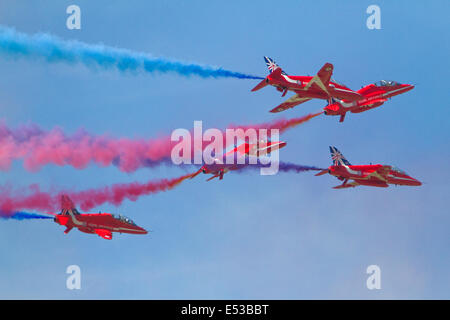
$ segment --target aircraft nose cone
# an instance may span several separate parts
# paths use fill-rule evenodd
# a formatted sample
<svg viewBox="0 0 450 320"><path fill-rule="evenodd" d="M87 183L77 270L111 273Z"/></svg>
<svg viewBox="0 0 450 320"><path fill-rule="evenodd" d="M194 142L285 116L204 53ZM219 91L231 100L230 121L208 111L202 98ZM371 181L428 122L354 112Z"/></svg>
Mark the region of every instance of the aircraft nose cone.
<svg viewBox="0 0 450 320"><path fill-rule="evenodd" d="M411 184L409 185L416 186L421 186L422 184L422 182L414 178L410 177L411 181Z"/></svg>

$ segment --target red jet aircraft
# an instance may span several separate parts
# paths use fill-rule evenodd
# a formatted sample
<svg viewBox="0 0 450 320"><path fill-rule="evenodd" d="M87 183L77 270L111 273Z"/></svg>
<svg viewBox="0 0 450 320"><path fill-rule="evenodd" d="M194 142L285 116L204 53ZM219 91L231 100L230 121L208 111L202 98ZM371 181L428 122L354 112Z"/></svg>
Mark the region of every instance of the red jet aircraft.
<svg viewBox="0 0 450 320"><path fill-rule="evenodd" d="M214 163L210 164L206 164L201 167L198 171L191 175L191 179L195 177L200 173L209 174L213 175L205 181L209 181L215 178L219 177L219 180L222 180L225 173L232 171L237 170L249 165L249 163L239 164L236 157L243 156L254 156L258 157L263 156L269 154L273 151L278 150L285 146L286 146L286 142L280 142L260 141L259 145L255 144L244 143L236 147L232 150L226 153L221 161L218 158L214 159ZM234 160L232 164L226 164L226 157L230 154L235 154Z"/></svg>
<svg viewBox="0 0 450 320"><path fill-rule="evenodd" d="M278 150L285 146L286 146L286 142L278 141L280 142L274 142L262 140L257 144L250 144L246 142L242 144L225 154L225 156L232 153L237 152L242 155L255 156L257 157L269 154L273 151L278 149Z"/></svg>
<svg viewBox="0 0 450 320"><path fill-rule="evenodd" d="M415 86L408 84L401 84L394 81L381 80L381 81L368 85L357 91L360 94L365 98L357 101L348 101L331 98L328 105L324 109L324 115L340 115L340 122L343 122L347 112L358 113L372 109L382 105L387 99L399 94L412 90Z"/></svg>
<svg viewBox="0 0 450 320"><path fill-rule="evenodd" d="M90 214L80 214L74 206L73 203L68 196L62 194L61 201L61 205L62 209L60 213L55 216L54 221L61 225L66 226L66 230L63 232L66 234L75 227L81 231L87 233L96 234L101 237L108 240L112 240L112 232L136 234L147 234L148 232L144 229L138 226L130 219L121 215L115 215L107 213Z"/></svg>
<svg viewBox="0 0 450 320"><path fill-rule="evenodd" d="M279 91L283 93L282 97L286 95L287 91L292 91L296 94L275 108L270 111L274 113L280 112L315 98L328 100L334 98L344 99L350 101L356 101L364 98L360 94L352 90L341 84L330 81L333 70L333 65L327 62L315 76L289 76L276 64L274 60L268 57L264 57L270 74L255 87L251 91L256 91L268 85L272 85Z"/></svg>
<svg viewBox="0 0 450 320"><path fill-rule="evenodd" d="M250 164L245 163L243 164L232 163L234 164L226 164L225 161L220 161L217 157L212 164L207 164L203 165L200 169L191 176L191 179L195 177L199 174L201 173L208 174L212 174L212 176L205 181L209 181L215 178L219 177L219 180L222 180L225 173L232 171L237 170L244 167Z"/></svg>
<svg viewBox="0 0 450 320"><path fill-rule="evenodd" d="M318 176L328 173L336 177L344 183L333 188L337 189L355 187L361 185L379 187L388 187L389 184L415 186L420 186L422 183L406 174L405 172L397 168L387 165L376 164L374 165L351 165L337 148L329 146L333 162L333 165L315 175ZM348 183L348 180L353 180L352 182Z"/></svg>

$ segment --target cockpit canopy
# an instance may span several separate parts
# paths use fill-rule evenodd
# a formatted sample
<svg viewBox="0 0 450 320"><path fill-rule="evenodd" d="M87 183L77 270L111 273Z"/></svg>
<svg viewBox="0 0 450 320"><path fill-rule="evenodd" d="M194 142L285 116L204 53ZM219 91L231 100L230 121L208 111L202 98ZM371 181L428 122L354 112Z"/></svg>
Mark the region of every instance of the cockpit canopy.
<svg viewBox="0 0 450 320"><path fill-rule="evenodd" d="M122 215L117 215L113 214L112 216L116 219L123 222L127 223L131 225L136 225L131 219Z"/></svg>
<svg viewBox="0 0 450 320"><path fill-rule="evenodd" d="M395 81L389 80L382 80L380 81L379 81L373 84L376 86L380 87L395 86L401 84Z"/></svg>
<svg viewBox="0 0 450 320"><path fill-rule="evenodd" d="M407 173L399 168L394 166L392 167L392 171L405 175L407 175Z"/></svg>

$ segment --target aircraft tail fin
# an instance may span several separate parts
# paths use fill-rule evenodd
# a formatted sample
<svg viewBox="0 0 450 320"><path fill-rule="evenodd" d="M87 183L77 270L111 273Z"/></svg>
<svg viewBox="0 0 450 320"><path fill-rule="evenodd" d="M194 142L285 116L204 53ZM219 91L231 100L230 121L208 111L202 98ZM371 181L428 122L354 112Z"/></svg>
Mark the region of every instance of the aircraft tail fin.
<svg viewBox="0 0 450 320"><path fill-rule="evenodd" d="M333 65L330 63L325 63L323 67L321 68L317 74L317 77L320 79L324 86L328 86L329 82L330 82L333 70Z"/></svg>
<svg viewBox="0 0 450 320"><path fill-rule="evenodd" d="M79 213L74 205L74 204L70 198L66 195L64 194L62 195L61 196L61 213L59 214L67 214L71 212L74 214L79 214Z"/></svg>
<svg viewBox="0 0 450 320"><path fill-rule="evenodd" d="M269 73L271 73L278 69L281 69L272 58L265 56L264 55L264 59L266 63L267 67L269 71ZM281 74L287 75L286 74L284 71L281 71Z"/></svg>
<svg viewBox="0 0 450 320"><path fill-rule="evenodd" d="M333 162L333 165L337 166L342 165L347 165L347 166L351 165L349 162L336 147L332 146L330 146L331 157Z"/></svg>

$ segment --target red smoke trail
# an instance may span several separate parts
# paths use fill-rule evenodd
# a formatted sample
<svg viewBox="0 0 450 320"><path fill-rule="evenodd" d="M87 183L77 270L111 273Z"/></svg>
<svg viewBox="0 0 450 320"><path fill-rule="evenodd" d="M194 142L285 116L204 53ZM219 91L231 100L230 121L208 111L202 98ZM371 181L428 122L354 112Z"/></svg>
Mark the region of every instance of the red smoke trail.
<svg viewBox="0 0 450 320"><path fill-rule="evenodd" d="M4 124L0 124L0 169L7 170L11 165L12 161L23 159L26 170L36 171L46 164L53 164L61 166L68 165L78 169L83 169L93 162L101 166L108 166L115 163L120 159L119 169L126 172L133 172L142 166L142 159L159 160L170 155L171 147L170 136L146 140L142 139L113 138L106 135L96 136L81 130L70 136L65 134L59 127L46 132L35 125L24 126L14 129L10 129Z"/></svg>
<svg viewBox="0 0 450 320"><path fill-rule="evenodd" d="M324 112L322 111L315 113L306 115L306 116L296 118L285 120L279 120L277 124L276 124L280 129L280 133L283 133L289 129L293 128L310 120L322 114Z"/></svg>
<svg viewBox="0 0 450 320"><path fill-rule="evenodd" d="M235 126L233 125L229 127L234 129L241 128L245 130L250 128L257 129L268 129L266 130L275 129L280 129L280 134L285 132L289 129L293 128L310 120L322 114L324 112L320 110L320 112L309 114L305 116L288 119L281 119L272 121L267 123L251 125L241 126Z"/></svg>
<svg viewBox="0 0 450 320"><path fill-rule="evenodd" d="M24 126L12 130L0 122L0 169L8 170L14 160L23 160L26 169L32 171L38 171L43 165L52 164L61 166L68 165L80 170L92 163L102 166L117 165L121 171L132 172L151 163L157 165L170 160L172 148L177 142L172 142L169 135L151 139L141 139L115 138L105 135L96 136L81 130L72 135L65 134L61 128L55 128L49 131L45 131L34 125ZM282 133L289 129L299 125L321 114L321 112L297 118L276 120L268 123L241 126L229 125L229 129L278 129ZM203 143L203 147L207 147L208 143ZM229 146L224 142L224 148ZM191 132L191 139L195 138ZM225 138L225 130L222 131ZM195 145L192 140L191 146Z"/></svg>
<svg viewBox="0 0 450 320"><path fill-rule="evenodd" d="M0 190L0 215L8 216L12 212L22 210L31 210L41 212L58 212L60 209L60 198L62 194L67 194L72 200L77 205L84 211L89 210L105 203L109 203L118 206L126 199L136 201L139 197L166 191L171 190L193 174L188 174L176 178L168 179L163 179L141 183L115 184L111 186L96 189L92 189L76 192L67 192L63 191L55 192L47 192L41 191L37 185L30 186L26 191L22 190L14 193L10 190Z"/></svg>

